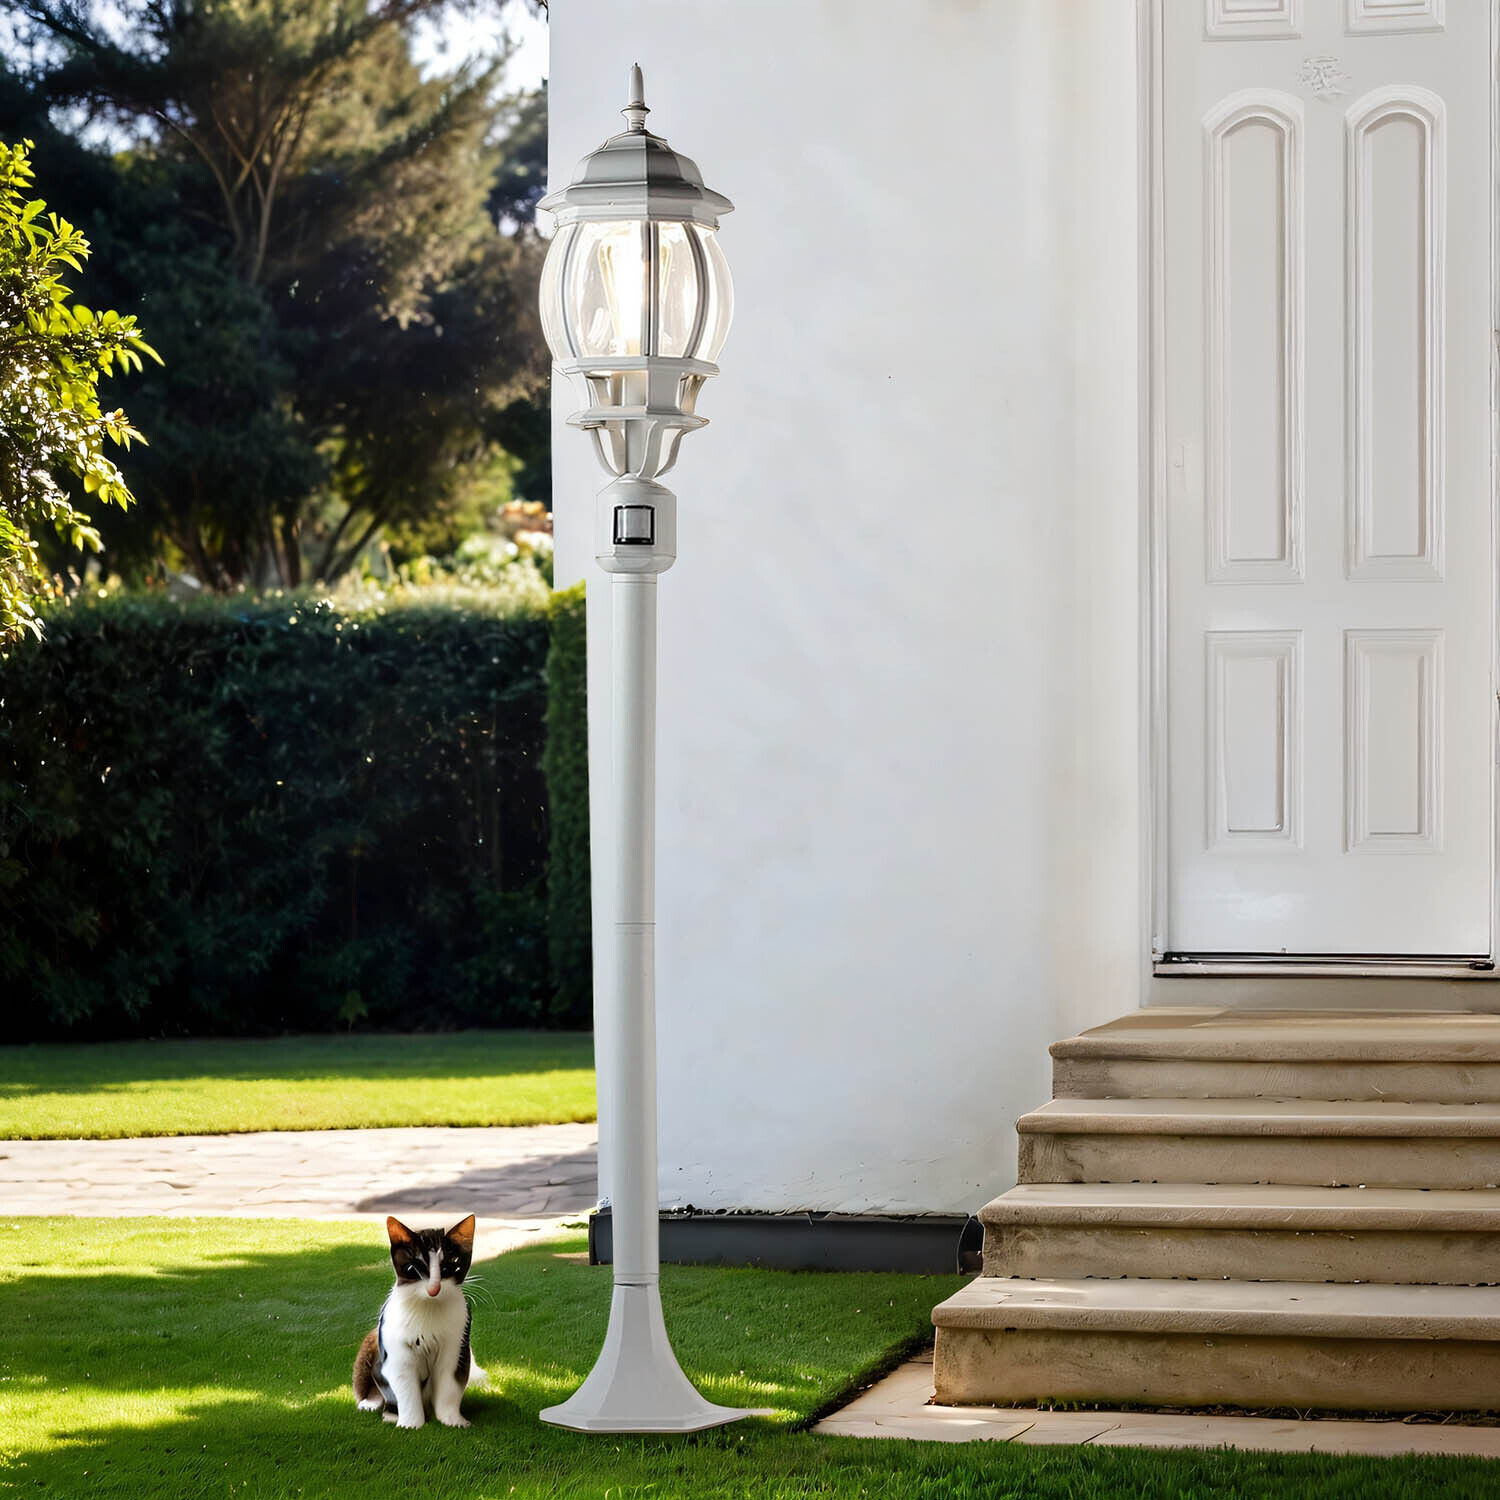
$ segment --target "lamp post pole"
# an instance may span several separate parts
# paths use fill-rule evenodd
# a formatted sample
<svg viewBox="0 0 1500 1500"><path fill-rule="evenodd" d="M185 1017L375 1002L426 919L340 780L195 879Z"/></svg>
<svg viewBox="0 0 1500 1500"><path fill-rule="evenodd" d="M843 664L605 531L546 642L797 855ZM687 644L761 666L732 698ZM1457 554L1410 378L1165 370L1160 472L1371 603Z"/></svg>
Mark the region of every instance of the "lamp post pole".
<svg viewBox="0 0 1500 1500"><path fill-rule="evenodd" d="M541 298L544 327L559 370L580 379L590 405L569 420L592 434L601 464L614 476L596 502L596 559L611 578L612 653L613 993L600 998L612 1008L608 1101L601 1123L612 1161L613 1292L605 1344L589 1376L569 1400L541 1412L543 1422L583 1432L683 1433L725 1424L751 1413L707 1402L681 1371L667 1337L660 1302L655 1002L654 995L656 640L657 578L676 561L676 498L656 477L672 466L682 434L705 424L693 406L728 330L731 293L726 265L712 235L730 202L705 188L695 165L648 131L640 68L632 68L625 130L585 158L571 185L539 205L556 214L558 226L543 273Z"/></svg>

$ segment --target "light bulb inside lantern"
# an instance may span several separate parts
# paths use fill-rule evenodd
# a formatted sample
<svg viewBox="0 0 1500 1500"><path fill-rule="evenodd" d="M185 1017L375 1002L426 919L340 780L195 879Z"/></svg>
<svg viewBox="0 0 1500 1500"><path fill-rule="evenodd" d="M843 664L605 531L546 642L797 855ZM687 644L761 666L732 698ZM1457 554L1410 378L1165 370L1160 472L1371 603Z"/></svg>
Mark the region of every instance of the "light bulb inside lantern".
<svg viewBox="0 0 1500 1500"><path fill-rule="evenodd" d="M584 344L606 354L634 356L642 353L642 325L649 292L647 258L643 251L644 226L636 223L602 224L596 251L603 301L590 306Z"/></svg>
<svg viewBox="0 0 1500 1500"><path fill-rule="evenodd" d="M648 262L643 248L648 228L639 221L595 221L581 223L564 231L571 239L561 246L555 240L547 260L558 262L565 324L577 342L577 354L587 358L637 356L643 352L643 325L649 294ZM544 280L544 302L548 291Z"/></svg>

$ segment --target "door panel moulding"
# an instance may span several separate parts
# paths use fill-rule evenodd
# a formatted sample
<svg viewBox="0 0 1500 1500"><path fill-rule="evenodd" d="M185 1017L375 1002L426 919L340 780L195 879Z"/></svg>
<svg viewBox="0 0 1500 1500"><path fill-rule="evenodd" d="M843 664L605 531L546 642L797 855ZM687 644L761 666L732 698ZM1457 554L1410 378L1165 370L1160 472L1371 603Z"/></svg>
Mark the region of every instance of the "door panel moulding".
<svg viewBox="0 0 1500 1500"><path fill-rule="evenodd" d="M1203 120L1205 174L1204 195L1209 218L1204 281L1208 290L1207 343L1207 576L1216 583L1302 582L1304 574L1304 446L1305 322L1303 107L1299 98L1276 90L1248 89L1225 97ZM1251 219L1279 226L1280 268L1266 308L1242 309L1238 328L1231 293L1235 200L1251 191L1254 184L1236 189L1235 149L1253 137L1268 138L1275 174L1273 195ZM1249 506L1236 498L1233 454L1262 447L1277 450L1278 479L1273 530L1277 538L1272 557L1253 547L1248 555L1236 553L1235 516ZM1231 349L1244 341L1246 321L1275 328L1274 380L1280 384L1273 401L1265 404L1263 419L1274 409L1279 419L1258 431L1238 430L1245 415L1230 398Z"/></svg>
<svg viewBox="0 0 1500 1500"><path fill-rule="evenodd" d="M1346 247L1348 409L1347 416L1346 570L1349 578L1440 580L1444 577L1443 549L1444 311L1446 277L1446 170L1445 107L1442 99L1424 88L1394 86L1373 90L1351 105L1345 117L1348 224ZM1422 431L1416 447L1423 460L1416 478L1417 507L1410 529L1417 539L1415 551L1381 551L1376 542L1379 513L1374 481L1382 466L1375 396L1379 369L1374 352L1377 313L1373 288L1381 238L1377 232L1375 208L1376 153L1384 126L1409 127L1416 131L1415 181L1406 184L1418 211L1415 223L1418 303L1413 323L1420 332L1418 403Z"/></svg>

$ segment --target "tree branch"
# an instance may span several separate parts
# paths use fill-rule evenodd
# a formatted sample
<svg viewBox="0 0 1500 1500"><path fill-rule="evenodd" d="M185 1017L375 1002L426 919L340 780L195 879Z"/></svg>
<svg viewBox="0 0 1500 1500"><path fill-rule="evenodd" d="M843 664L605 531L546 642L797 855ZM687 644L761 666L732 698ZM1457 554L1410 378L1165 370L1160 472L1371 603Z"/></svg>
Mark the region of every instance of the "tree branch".
<svg viewBox="0 0 1500 1500"><path fill-rule="evenodd" d="M345 553L324 581L335 582L343 576L353 564L360 553L386 519L386 508L376 510L369 524L359 538Z"/></svg>
<svg viewBox="0 0 1500 1500"><path fill-rule="evenodd" d="M329 539L319 563L316 576L320 579L326 578L339 542L346 528L356 512L355 507L351 505L346 508L343 516Z"/></svg>

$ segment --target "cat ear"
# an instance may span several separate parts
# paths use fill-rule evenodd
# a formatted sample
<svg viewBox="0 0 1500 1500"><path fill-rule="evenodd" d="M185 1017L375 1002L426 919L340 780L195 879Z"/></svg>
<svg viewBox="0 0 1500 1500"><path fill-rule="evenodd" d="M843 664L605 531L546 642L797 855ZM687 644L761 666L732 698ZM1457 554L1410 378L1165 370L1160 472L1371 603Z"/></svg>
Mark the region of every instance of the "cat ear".
<svg viewBox="0 0 1500 1500"><path fill-rule="evenodd" d="M388 1234L392 1247L411 1244L415 1238L412 1232L395 1217L391 1216L386 1221Z"/></svg>
<svg viewBox="0 0 1500 1500"><path fill-rule="evenodd" d="M466 1218L447 1232L447 1237L459 1246L462 1251L467 1254L472 1253L473 1242L475 1230L475 1216L471 1214Z"/></svg>

